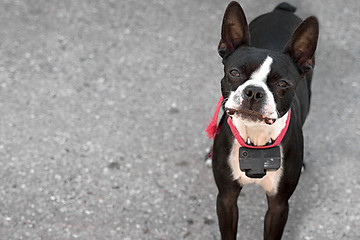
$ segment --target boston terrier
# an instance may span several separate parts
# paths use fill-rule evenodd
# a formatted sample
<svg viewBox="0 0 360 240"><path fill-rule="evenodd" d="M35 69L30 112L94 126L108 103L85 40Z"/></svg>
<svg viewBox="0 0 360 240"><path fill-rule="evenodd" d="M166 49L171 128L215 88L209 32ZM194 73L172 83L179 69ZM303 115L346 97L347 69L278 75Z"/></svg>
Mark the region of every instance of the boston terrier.
<svg viewBox="0 0 360 240"><path fill-rule="evenodd" d="M238 220L237 200L243 186L254 183L260 185L266 192L268 207L264 222L264 240L281 239L288 215L289 207L288 201L297 186L303 163L303 149L304 145L302 128L309 111L311 93L310 88L312 73L315 63L314 55L317 45L319 26L317 18L313 16L309 17L303 21L294 14L296 8L287 3L281 3L272 12L259 16L248 25L243 10L237 2L231 2L226 9L222 23L221 38L218 48L224 67L224 76L221 81L221 87L222 95L219 101L213 120L206 130L210 137L214 137L214 141L212 153L212 168L218 191L216 207L222 240L236 239ZM217 126L217 116L221 107L225 111Z"/></svg>

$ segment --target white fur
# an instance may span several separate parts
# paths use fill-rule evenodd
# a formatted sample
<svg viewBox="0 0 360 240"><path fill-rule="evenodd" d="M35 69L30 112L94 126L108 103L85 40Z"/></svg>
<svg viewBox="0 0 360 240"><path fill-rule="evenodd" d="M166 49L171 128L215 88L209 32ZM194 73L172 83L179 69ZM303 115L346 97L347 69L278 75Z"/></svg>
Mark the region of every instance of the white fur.
<svg viewBox="0 0 360 240"><path fill-rule="evenodd" d="M282 150L280 147L281 159L281 166L277 171L271 170L267 170L267 174L261 179L249 178L240 170L239 161L239 149L240 145L236 139L235 139L228 161L229 161L229 165L232 170L232 176L234 180L238 180L241 186L246 186L244 185L255 183L261 186L265 190L267 194L271 196L276 194L278 189L278 185L281 178L283 169L282 167L283 161L283 157ZM271 139L275 140L279 135L281 131L285 126L288 115L287 112L283 117L279 119L272 125L266 125L254 122L248 124L242 119L237 117L233 117L233 122L240 134L243 139L249 138L253 144L257 146L261 146L265 145Z"/></svg>
<svg viewBox="0 0 360 240"><path fill-rule="evenodd" d="M259 121L250 121L246 119L241 118L240 116L236 115L232 118L234 126L237 128L241 137L245 142L249 137L251 142L256 146L263 146L267 144L271 139L274 140L278 137L281 131L285 126L288 115L288 111L284 116L276 120L275 124L269 125Z"/></svg>
<svg viewBox="0 0 360 240"><path fill-rule="evenodd" d="M271 67L273 60L270 56L267 56L267 58L265 60L255 72L253 72L250 78L251 79L258 80L256 81L261 81L265 83L267 79L267 77L271 70Z"/></svg>
<svg viewBox="0 0 360 240"><path fill-rule="evenodd" d="M237 88L235 92L231 92L229 97L224 107L231 108L241 108L243 97L244 89L249 86L254 86L262 88L265 92L265 96L266 102L262 114L269 118L277 119L278 115L276 111L276 104L273 95L269 89L266 83L267 77L271 70L271 66L273 59L269 55L264 61L255 72L253 72L249 80L244 83Z"/></svg>

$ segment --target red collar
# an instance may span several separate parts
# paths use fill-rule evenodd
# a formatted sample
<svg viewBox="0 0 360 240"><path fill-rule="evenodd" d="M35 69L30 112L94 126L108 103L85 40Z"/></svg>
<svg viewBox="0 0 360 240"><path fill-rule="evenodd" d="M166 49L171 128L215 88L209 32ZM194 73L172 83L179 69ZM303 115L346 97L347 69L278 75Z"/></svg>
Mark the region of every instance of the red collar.
<svg viewBox="0 0 360 240"><path fill-rule="evenodd" d="M291 109L290 108L286 121L285 126L281 131L279 135L276 139L271 145L261 146L254 146L246 144L240 135L237 129L233 124L233 122L231 118L229 116L227 121L234 136L242 147L244 147L256 149L265 149L274 147L279 145L283 139L285 135L289 125L291 113Z"/></svg>
<svg viewBox="0 0 360 240"><path fill-rule="evenodd" d="M229 117L227 121L234 136L242 147L244 147L256 149L262 149L271 148L276 146L280 144L284 137L288 128L290 120L291 114L291 110L290 108L286 121L285 126L282 130L277 138L274 142L273 144L264 146L254 146L246 144L242 138L241 138L240 134L237 129L233 124L232 119ZM205 131L206 132L208 133L208 137L210 138L214 138L217 131L217 120L220 109L222 104L223 98L222 96L221 96L218 103L212 120L207 127Z"/></svg>

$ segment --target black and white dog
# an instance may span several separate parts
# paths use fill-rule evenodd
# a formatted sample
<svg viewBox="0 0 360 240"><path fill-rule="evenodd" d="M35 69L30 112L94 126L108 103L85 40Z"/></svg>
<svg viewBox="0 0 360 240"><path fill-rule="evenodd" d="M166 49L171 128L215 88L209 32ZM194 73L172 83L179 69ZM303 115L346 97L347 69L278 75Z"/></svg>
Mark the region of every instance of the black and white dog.
<svg viewBox="0 0 360 240"><path fill-rule="evenodd" d="M281 239L288 215L289 207L288 201L297 186L303 163L303 138L302 127L309 112L310 100L310 87L312 72L315 62L314 55L317 44L319 28L317 18L312 16L303 21L294 14L296 8L286 3L280 4L271 12L258 17L248 26L243 10L237 2L231 2L225 12L222 25L221 38L218 48L218 52L223 59L224 69L224 76L221 82L222 97L218 105L217 111L222 106L225 112L215 130L210 127L207 131L215 135L212 158L213 172L218 189L217 204L217 212L222 240L236 239L238 216L237 198L243 186L248 184L255 183L261 186L266 192L268 207L264 223L264 239Z"/></svg>

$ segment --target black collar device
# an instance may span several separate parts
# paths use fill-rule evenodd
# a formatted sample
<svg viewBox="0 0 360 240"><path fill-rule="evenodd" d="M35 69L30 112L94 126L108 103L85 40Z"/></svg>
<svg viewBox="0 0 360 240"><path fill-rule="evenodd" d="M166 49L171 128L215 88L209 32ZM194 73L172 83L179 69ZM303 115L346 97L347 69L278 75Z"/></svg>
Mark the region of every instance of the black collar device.
<svg viewBox="0 0 360 240"><path fill-rule="evenodd" d="M239 159L240 167L241 171L245 171L246 176L252 178L261 178L266 175L266 170L276 170L280 168L281 160L280 150L280 146L276 146L270 148L258 149L243 147L239 147Z"/></svg>

